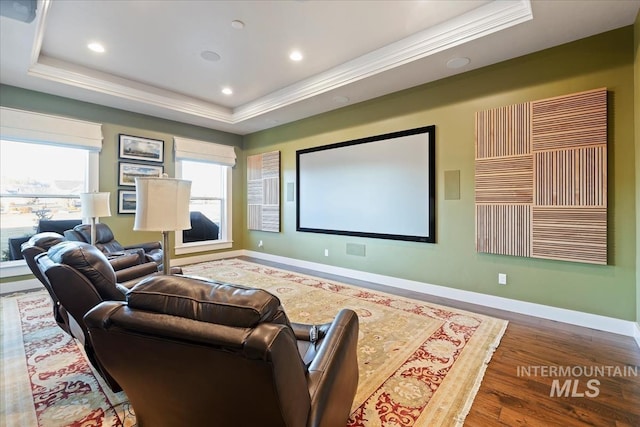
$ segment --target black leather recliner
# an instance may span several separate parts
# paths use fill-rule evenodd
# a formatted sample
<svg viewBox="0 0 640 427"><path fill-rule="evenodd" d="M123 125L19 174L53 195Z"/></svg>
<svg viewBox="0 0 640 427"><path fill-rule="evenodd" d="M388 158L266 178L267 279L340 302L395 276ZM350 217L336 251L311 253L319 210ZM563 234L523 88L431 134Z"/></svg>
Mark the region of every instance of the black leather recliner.
<svg viewBox="0 0 640 427"><path fill-rule="evenodd" d="M357 348L359 319L354 311L342 308L331 323L316 326L290 323L277 297L265 291L191 277L173 276L157 276L142 281L127 293L126 301L110 301L101 303L86 314L85 320L96 355L108 371L122 386L129 399L140 427L199 426L209 425L234 426L342 427L347 423L358 382Z"/></svg>
<svg viewBox="0 0 640 427"><path fill-rule="evenodd" d="M94 226L96 226L96 239L95 246L108 256L118 256L127 253L138 253L140 257L140 263L149 262L154 262L161 266L163 259L163 253L160 241L123 246L116 240L112 231L107 224L99 223ZM64 236L69 240L91 243L91 224L83 224L75 226L72 230L64 231Z"/></svg>

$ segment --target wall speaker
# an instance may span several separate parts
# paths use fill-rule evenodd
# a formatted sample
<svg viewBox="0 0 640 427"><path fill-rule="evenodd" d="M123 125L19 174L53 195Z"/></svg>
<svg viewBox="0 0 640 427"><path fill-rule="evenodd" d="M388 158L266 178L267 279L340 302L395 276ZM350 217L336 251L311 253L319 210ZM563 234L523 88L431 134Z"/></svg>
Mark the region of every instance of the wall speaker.
<svg viewBox="0 0 640 427"><path fill-rule="evenodd" d="M461 171L457 170L444 171L445 196L445 200L460 200L460 172Z"/></svg>
<svg viewBox="0 0 640 427"><path fill-rule="evenodd" d="M294 198L295 192L294 183L292 182L290 182L286 184L286 201L288 202L292 202L296 199Z"/></svg>

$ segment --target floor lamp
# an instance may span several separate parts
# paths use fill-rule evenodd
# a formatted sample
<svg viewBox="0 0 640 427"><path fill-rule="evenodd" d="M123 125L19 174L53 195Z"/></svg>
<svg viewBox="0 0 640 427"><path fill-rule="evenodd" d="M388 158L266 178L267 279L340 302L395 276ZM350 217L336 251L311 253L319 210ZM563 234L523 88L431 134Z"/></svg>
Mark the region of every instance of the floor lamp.
<svg viewBox="0 0 640 427"><path fill-rule="evenodd" d="M169 231L180 231L191 228L190 217L190 199L191 181L163 177L161 178L135 178L136 188L136 205L134 225L134 230L145 231L160 231L163 235L163 274L169 274Z"/></svg>
<svg viewBox="0 0 640 427"><path fill-rule="evenodd" d="M96 228L95 226L97 218L102 217L111 216L109 199L110 197L110 192L93 192L89 193L80 193L81 207L81 213L83 218L90 218L91 222L91 245L95 245L96 239Z"/></svg>

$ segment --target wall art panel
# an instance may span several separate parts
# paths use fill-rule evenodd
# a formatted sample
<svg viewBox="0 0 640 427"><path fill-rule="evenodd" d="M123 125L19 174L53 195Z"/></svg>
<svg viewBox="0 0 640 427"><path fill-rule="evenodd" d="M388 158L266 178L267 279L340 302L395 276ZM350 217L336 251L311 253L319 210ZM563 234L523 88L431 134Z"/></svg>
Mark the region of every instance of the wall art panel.
<svg viewBox="0 0 640 427"><path fill-rule="evenodd" d="M280 232L280 151L275 151L266 153L247 157L247 198L248 202L247 215L248 229L273 232Z"/></svg>
<svg viewBox="0 0 640 427"><path fill-rule="evenodd" d="M478 232L476 243L476 248L478 252L529 257L531 253L530 229L531 225L531 205L505 205L477 204L476 209L476 228Z"/></svg>
<svg viewBox="0 0 640 427"><path fill-rule="evenodd" d="M494 109L476 113L476 171L475 175L476 207L476 249L480 252L602 264L607 263L607 89L603 88L595 90Z"/></svg>

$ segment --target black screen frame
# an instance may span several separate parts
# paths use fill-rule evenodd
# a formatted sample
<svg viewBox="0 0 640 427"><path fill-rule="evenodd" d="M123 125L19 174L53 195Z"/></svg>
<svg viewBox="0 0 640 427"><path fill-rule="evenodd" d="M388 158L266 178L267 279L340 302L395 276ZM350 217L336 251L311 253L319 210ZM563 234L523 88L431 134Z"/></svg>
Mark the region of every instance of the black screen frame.
<svg viewBox="0 0 640 427"><path fill-rule="evenodd" d="M296 231L305 232L351 236L428 243L436 243L436 164L435 155L436 151L435 124L422 127L384 134L304 149L296 150ZM333 150L354 145L404 137L423 133L428 134L428 160L427 164L428 192L426 199L428 203L427 235L412 235L354 231L307 227L301 227L301 205L304 201L304 196L301 192L301 181L300 158L306 154L326 150Z"/></svg>

